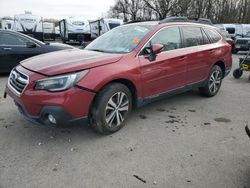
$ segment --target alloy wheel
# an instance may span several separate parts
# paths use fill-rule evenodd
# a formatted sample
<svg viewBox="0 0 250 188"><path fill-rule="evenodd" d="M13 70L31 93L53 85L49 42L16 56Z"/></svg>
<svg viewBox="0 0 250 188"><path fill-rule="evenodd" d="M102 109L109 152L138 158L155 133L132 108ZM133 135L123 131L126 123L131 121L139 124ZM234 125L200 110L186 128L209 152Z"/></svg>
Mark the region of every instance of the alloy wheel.
<svg viewBox="0 0 250 188"><path fill-rule="evenodd" d="M211 74L209 81L209 89L211 93L216 93L220 87L222 79L222 76L220 71L216 70Z"/></svg>
<svg viewBox="0 0 250 188"><path fill-rule="evenodd" d="M127 95L123 92L117 92L110 98L106 106L105 113L105 120L109 127L117 127L121 125L126 118L127 114L129 110L129 101Z"/></svg>

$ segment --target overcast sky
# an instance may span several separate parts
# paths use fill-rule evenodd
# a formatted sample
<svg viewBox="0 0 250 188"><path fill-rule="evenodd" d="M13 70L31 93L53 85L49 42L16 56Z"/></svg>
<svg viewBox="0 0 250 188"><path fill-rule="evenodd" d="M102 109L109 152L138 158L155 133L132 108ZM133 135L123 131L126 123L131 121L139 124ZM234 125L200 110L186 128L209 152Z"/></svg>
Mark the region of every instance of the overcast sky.
<svg viewBox="0 0 250 188"><path fill-rule="evenodd" d="M83 16L89 19L95 19L101 17L108 11L110 6L114 4L115 0L0 0L0 17L9 16L13 17L15 14L19 14L24 13L25 10L30 11L36 15L42 16L44 18L51 18L60 19L71 16Z"/></svg>

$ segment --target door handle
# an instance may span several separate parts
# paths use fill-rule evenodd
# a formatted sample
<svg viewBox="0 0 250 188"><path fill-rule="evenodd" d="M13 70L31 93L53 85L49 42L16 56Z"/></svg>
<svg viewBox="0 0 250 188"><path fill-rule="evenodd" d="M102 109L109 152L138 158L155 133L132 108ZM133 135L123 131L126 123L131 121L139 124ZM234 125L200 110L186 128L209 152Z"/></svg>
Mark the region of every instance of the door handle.
<svg viewBox="0 0 250 188"><path fill-rule="evenodd" d="M179 59L179 61L184 61L186 58L186 56L181 56Z"/></svg>
<svg viewBox="0 0 250 188"><path fill-rule="evenodd" d="M13 49L11 48L3 48L4 51L11 51Z"/></svg>
<svg viewBox="0 0 250 188"><path fill-rule="evenodd" d="M209 50L207 51L211 54L214 53L214 50Z"/></svg>

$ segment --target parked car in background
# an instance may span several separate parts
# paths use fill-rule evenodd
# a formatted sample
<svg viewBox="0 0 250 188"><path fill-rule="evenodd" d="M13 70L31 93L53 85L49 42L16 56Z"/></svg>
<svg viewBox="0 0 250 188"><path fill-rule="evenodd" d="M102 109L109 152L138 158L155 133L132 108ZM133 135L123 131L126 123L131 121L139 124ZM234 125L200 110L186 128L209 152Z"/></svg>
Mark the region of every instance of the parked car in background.
<svg viewBox="0 0 250 188"><path fill-rule="evenodd" d="M236 37L237 38L245 38L248 32L250 32L250 24L236 24L236 35L235 33Z"/></svg>
<svg viewBox="0 0 250 188"><path fill-rule="evenodd" d="M74 48L68 45L67 45L56 43L51 44L42 42L26 35L14 31L4 30L0 30L0 73L6 73L11 71L15 66L19 64L19 62L27 58L37 55L54 51L62 50L66 49L70 49ZM53 64L53 62L50 63Z"/></svg>
<svg viewBox="0 0 250 188"><path fill-rule="evenodd" d="M101 133L106 134L115 132L123 127L133 106L139 106L163 97L172 95L196 88L200 90L202 94L208 97L213 97L218 93L224 77L228 75L232 66L232 60L231 47L215 27L207 25L184 22L172 22L164 21L158 22L144 22L120 26L104 34L96 39L83 50L77 49L46 54L25 60L11 72L5 92L13 98L20 111L30 120L50 126L66 126L74 122L81 123L88 119L94 129Z"/></svg>
<svg viewBox="0 0 250 188"><path fill-rule="evenodd" d="M236 24L215 24L213 25L221 30L229 31L228 32L229 34L234 41L236 34Z"/></svg>
<svg viewBox="0 0 250 188"><path fill-rule="evenodd" d="M244 38L236 38L233 49L233 53L238 53L238 51L247 51L249 50L250 36L250 31L248 32L247 32Z"/></svg>

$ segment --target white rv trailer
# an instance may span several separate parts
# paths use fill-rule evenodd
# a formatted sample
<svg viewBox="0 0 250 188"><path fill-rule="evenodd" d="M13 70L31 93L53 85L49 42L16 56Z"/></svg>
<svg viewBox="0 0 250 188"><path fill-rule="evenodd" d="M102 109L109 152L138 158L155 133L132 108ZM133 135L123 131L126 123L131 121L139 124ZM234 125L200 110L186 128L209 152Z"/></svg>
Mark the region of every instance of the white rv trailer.
<svg viewBox="0 0 250 188"><path fill-rule="evenodd" d="M43 25L44 36L44 40L55 40L55 24L53 23L48 22L44 22Z"/></svg>
<svg viewBox="0 0 250 188"><path fill-rule="evenodd" d="M14 16L14 23L13 30L26 34L37 39L42 41L44 40L43 25L43 20L41 16L38 16L34 15L30 12L25 12L25 14L19 14Z"/></svg>
<svg viewBox="0 0 250 188"><path fill-rule="evenodd" d="M91 39L94 39L107 32L114 28L123 24L123 20L117 19L104 18L94 21L90 22Z"/></svg>
<svg viewBox="0 0 250 188"><path fill-rule="evenodd" d="M13 28L14 20L10 17L4 17L0 19L0 29L7 30L13 30Z"/></svg>
<svg viewBox="0 0 250 188"><path fill-rule="evenodd" d="M63 41L65 43L69 41L72 42L80 42L80 43L88 38L90 38L90 29L89 22L87 19L80 17L69 17L71 18L64 19L59 22L60 34Z"/></svg>

